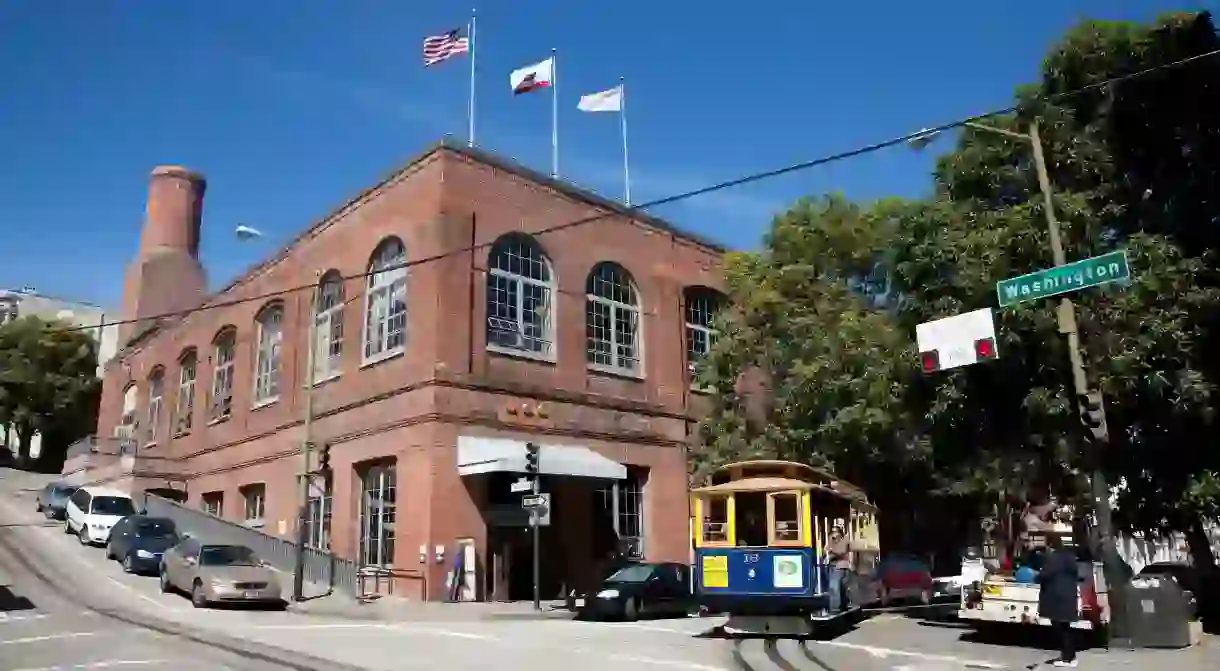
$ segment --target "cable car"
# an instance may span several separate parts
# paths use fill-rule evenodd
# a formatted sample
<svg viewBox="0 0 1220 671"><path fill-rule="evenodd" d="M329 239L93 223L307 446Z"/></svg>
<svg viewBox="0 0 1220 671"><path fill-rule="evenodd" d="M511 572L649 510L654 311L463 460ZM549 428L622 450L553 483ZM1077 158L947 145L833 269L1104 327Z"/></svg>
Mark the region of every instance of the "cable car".
<svg viewBox="0 0 1220 671"><path fill-rule="evenodd" d="M807 465L784 461L749 461L724 465L713 473L707 485L691 491L694 592L698 603L705 611L730 615L723 631L731 635L763 635L800 638L810 636L823 624L858 618L863 597L869 590L880 552L876 510L861 489L825 471ZM846 609L831 608L827 553L830 531L840 525L851 551L852 566L845 576Z"/></svg>

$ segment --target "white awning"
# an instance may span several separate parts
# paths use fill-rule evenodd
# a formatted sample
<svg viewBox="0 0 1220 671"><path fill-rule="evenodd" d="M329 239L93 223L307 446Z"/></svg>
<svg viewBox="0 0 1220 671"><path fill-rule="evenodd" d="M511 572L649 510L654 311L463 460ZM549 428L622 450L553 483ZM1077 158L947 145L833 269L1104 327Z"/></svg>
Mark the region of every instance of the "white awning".
<svg viewBox="0 0 1220 671"><path fill-rule="evenodd" d="M526 440L458 436L458 471L460 475L498 472L525 473L526 457ZM537 442L540 446L539 465L541 474L622 480L627 478L626 466L600 455L588 448L580 446L558 445Z"/></svg>

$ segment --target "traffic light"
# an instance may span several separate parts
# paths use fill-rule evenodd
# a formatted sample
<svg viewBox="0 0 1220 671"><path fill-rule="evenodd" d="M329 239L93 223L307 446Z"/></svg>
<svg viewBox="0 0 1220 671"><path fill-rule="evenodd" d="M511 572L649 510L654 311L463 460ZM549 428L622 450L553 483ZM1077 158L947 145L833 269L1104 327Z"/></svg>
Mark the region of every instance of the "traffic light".
<svg viewBox="0 0 1220 671"><path fill-rule="evenodd" d="M540 447L534 443L526 443L526 471L529 476L536 477L539 472L539 465Z"/></svg>
<svg viewBox="0 0 1220 671"><path fill-rule="evenodd" d="M330 452L331 446L327 443L323 443L320 448L319 452L318 471L324 473L329 472L331 468L330 463Z"/></svg>
<svg viewBox="0 0 1220 671"><path fill-rule="evenodd" d="M997 358L998 354L995 342L993 338L983 338L975 341L974 346L977 360L985 360Z"/></svg>
<svg viewBox="0 0 1220 671"><path fill-rule="evenodd" d="M922 368L925 373L929 373L934 372L940 369L939 355L937 350L931 350L927 351L921 352L921 362Z"/></svg>
<svg viewBox="0 0 1220 671"><path fill-rule="evenodd" d="M1080 419L1091 439L1105 439L1108 435L1102 397L1100 391L1092 391L1078 396Z"/></svg>

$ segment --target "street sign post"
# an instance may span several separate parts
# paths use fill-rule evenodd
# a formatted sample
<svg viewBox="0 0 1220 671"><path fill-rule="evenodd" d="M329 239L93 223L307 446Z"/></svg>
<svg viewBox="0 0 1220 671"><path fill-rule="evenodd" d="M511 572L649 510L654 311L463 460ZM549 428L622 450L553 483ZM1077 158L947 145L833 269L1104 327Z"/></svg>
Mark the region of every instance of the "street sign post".
<svg viewBox="0 0 1220 671"><path fill-rule="evenodd" d="M1125 250L1121 250L1000 281L995 284L999 307L1007 307L1020 303L1071 292L1116 281L1124 281L1130 279L1130 270Z"/></svg>
<svg viewBox="0 0 1220 671"><path fill-rule="evenodd" d="M978 310L916 325L916 335L923 371L929 373L973 364L980 361L999 358L995 336L993 314L989 307Z"/></svg>

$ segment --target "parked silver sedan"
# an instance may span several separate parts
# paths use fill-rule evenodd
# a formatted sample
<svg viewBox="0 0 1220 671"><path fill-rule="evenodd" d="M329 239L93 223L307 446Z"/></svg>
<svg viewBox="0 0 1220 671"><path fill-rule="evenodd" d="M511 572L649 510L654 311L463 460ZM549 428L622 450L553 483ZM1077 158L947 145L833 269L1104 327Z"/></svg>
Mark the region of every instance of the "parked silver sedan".
<svg viewBox="0 0 1220 671"><path fill-rule="evenodd" d="M269 565L259 559L251 548L239 545L207 544L196 538L189 537L164 553L160 567L160 585L163 592L179 591L189 594L193 605L198 609L221 603L247 603L286 607L280 584L275 572Z"/></svg>

